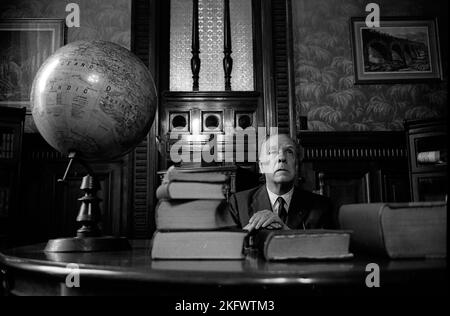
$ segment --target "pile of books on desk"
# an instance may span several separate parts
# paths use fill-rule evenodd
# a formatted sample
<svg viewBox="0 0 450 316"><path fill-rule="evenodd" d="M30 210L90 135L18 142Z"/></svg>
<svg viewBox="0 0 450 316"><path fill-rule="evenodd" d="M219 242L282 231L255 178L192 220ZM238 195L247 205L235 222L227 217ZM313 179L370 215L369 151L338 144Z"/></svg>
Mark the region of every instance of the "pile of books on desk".
<svg viewBox="0 0 450 316"><path fill-rule="evenodd" d="M172 167L167 171L161 184L156 191L156 195L159 201L155 212L156 226L157 230L153 237L151 255L153 259L242 259L244 242L247 232L236 228L236 225L226 207L226 198L229 186L229 180L227 176L219 172L206 172L199 169L191 169L185 170Z"/></svg>

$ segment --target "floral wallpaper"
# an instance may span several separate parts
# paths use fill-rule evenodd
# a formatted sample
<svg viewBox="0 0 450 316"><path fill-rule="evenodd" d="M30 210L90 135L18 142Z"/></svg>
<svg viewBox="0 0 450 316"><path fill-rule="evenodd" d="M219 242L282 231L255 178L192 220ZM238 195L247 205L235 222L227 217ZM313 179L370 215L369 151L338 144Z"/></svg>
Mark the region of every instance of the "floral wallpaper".
<svg viewBox="0 0 450 316"><path fill-rule="evenodd" d="M73 27L68 29L66 42L71 42L79 40L90 40L99 39L114 42L130 49L131 13L131 0L77 0L80 10L80 28ZM66 5L75 1L65 0L2 0L0 3L0 18L58 18L65 19L69 12L65 11Z"/></svg>
<svg viewBox="0 0 450 316"><path fill-rule="evenodd" d="M366 16L365 7L368 1L356 0L292 0L294 46L295 86L297 121L297 129L300 129L299 116L307 116L309 130L322 131L346 130L351 131L370 131L403 130L403 119L439 117L447 114L447 75L444 70L444 81L435 83L367 85L354 85L354 73L351 49L350 18L354 16ZM439 1L430 5L430 1L418 0L406 0L392 1L377 1L380 7L381 15L400 16L419 16L428 13L428 17L449 12L442 7L448 4L444 1ZM441 32L441 56L445 70L447 65L447 43L442 40L442 34L448 35L448 26L446 19L438 19Z"/></svg>

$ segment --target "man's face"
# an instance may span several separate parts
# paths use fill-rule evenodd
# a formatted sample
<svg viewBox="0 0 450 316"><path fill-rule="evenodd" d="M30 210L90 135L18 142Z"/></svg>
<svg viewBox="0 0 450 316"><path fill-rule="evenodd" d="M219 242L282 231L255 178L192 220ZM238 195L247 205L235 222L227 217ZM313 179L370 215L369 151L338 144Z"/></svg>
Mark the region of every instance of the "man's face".
<svg viewBox="0 0 450 316"><path fill-rule="evenodd" d="M295 144L293 142L287 135L276 135L271 137L263 144L260 156L260 171L266 175L266 181L270 181L274 183L286 183L293 182L295 178L297 169L297 157Z"/></svg>

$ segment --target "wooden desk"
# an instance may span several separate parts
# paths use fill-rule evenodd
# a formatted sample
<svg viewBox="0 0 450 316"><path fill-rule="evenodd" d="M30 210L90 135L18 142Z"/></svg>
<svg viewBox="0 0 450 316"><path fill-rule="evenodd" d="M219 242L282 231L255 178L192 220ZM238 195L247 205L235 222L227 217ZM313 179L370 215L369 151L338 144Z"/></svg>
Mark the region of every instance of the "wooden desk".
<svg viewBox="0 0 450 316"><path fill-rule="evenodd" d="M35 245L4 251L0 256L0 264L7 293L15 295L106 295L114 294L123 295L182 295L186 296L200 294L208 296L232 294L244 298L254 294L267 296L313 294L365 294L369 295L388 294L442 294L448 290L447 281L446 260L440 259L390 261L384 258L357 257L347 261L267 262L253 255L243 260L214 261L210 260L151 260L149 254L149 241L132 241L132 251L93 253L43 253L44 244ZM366 288L365 279L369 272L365 271L366 265L372 262L380 265L380 288ZM66 267L69 262L79 265L80 277L80 287L66 287L65 280L70 270Z"/></svg>

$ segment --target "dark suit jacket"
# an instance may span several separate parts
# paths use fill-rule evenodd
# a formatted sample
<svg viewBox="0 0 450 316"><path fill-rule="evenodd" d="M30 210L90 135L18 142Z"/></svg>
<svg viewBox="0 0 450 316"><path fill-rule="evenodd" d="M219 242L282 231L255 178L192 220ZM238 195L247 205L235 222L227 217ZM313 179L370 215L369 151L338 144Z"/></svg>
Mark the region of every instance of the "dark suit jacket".
<svg viewBox="0 0 450 316"><path fill-rule="evenodd" d="M292 229L303 229L304 226L306 229L323 228L333 228L332 213L331 203L328 198L320 195L305 191L295 186L288 212L287 226ZM248 224L249 220L254 213L265 209L272 210L271 204L265 184L255 188L237 193L231 196L228 205L228 209L236 223L241 228Z"/></svg>

